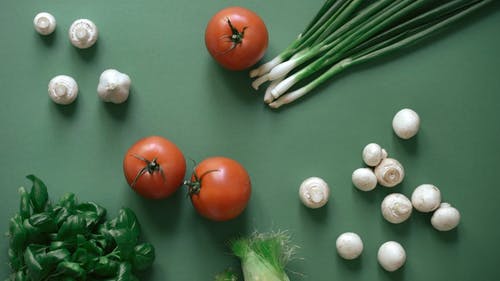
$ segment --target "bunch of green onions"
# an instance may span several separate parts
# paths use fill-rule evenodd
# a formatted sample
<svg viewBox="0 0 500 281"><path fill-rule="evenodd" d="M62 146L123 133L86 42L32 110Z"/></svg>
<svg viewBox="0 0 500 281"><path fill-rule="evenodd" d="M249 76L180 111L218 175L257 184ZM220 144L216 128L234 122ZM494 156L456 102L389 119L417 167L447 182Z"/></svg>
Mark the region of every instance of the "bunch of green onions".
<svg viewBox="0 0 500 281"><path fill-rule="evenodd" d="M255 78L251 86L256 89L265 82L270 82L265 92L264 100L271 108L276 108L294 101L303 96L333 76L352 66L375 59L392 51L399 50L412 44L449 25L470 13L494 1L491 0L333 0L326 0L314 18L300 35L292 43L273 59L250 72L250 77Z"/></svg>

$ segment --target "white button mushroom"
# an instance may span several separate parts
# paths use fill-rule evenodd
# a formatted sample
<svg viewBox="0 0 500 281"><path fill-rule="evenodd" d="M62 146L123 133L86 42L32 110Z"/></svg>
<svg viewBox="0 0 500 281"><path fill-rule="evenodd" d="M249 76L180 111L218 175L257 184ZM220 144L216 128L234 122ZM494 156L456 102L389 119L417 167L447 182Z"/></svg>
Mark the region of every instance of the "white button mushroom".
<svg viewBox="0 0 500 281"><path fill-rule="evenodd" d="M131 81L129 76L114 69L108 69L103 72L100 76L99 83L97 89L98 95L103 101L107 102L111 102L117 104L125 102L128 98Z"/></svg>
<svg viewBox="0 0 500 281"><path fill-rule="evenodd" d="M72 77L64 75L58 75L50 80L48 87L48 92L50 97L55 103L65 105L72 103L77 97L78 93L78 86L76 82Z"/></svg>
<svg viewBox="0 0 500 281"><path fill-rule="evenodd" d="M303 181L299 189L299 195L300 199L304 205L310 208L319 208L323 206L327 203L330 191L328 186L326 182L322 179L318 177L310 177Z"/></svg>
<svg viewBox="0 0 500 281"><path fill-rule="evenodd" d="M378 251L377 257L380 265L387 271L392 272L397 270L403 266L406 260L406 253L403 247L398 242L392 241L388 241L381 245Z"/></svg>
<svg viewBox="0 0 500 281"><path fill-rule="evenodd" d="M397 136L403 139L409 139L417 134L419 130L420 124L420 117L416 112L411 109L405 108L396 113L393 119L392 124L393 129Z"/></svg>
<svg viewBox="0 0 500 281"><path fill-rule="evenodd" d="M54 17L54 16L49 13L45 12L41 12L36 15L33 21L34 27L37 32L42 35L48 35L54 32L54 31L56 27L56 21Z"/></svg>
<svg viewBox="0 0 500 281"><path fill-rule="evenodd" d="M352 177L352 181L355 187L363 191L370 191L374 189L376 187L377 183L377 179L372 169L368 168L358 168L353 172Z"/></svg>
<svg viewBox="0 0 500 281"><path fill-rule="evenodd" d="M338 254L343 258L349 260L355 259L360 256L363 250L363 243L359 235L355 233L351 232L347 232L342 234L337 238L336 242L336 246Z"/></svg>
<svg viewBox="0 0 500 281"><path fill-rule="evenodd" d="M460 219L460 214L458 210L447 203L442 203L438 209L434 213L431 219L431 223L436 230L443 231L448 231L453 229L459 225Z"/></svg>
<svg viewBox="0 0 500 281"><path fill-rule="evenodd" d="M407 220L410 216L412 212L412 205L409 199L405 195L398 193L394 193L387 195L384 199L381 204L381 211L384 218L388 221L395 224L401 223Z"/></svg>
<svg viewBox="0 0 500 281"><path fill-rule="evenodd" d="M366 165L373 167L377 166L382 160L383 159L387 157L387 153L386 150L381 148L381 146L375 143L370 143L364 147L362 154L363 161L364 161Z"/></svg>
<svg viewBox="0 0 500 281"><path fill-rule="evenodd" d="M405 174L404 169L400 162L392 158L384 158L381 162L374 170L376 176L379 184L386 187L393 187L402 182Z"/></svg>
<svg viewBox="0 0 500 281"><path fill-rule="evenodd" d="M95 24L91 21L87 19L78 19L72 23L69 29L69 37L72 44L74 46L81 49L85 49L90 47L94 45L97 40L98 36L98 30Z"/></svg>
<svg viewBox="0 0 500 281"><path fill-rule="evenodd" d="M439 206L441 202L441 195L440 191L436 186L429 184L424 184L417 187L413 192L411 197L411 201L415 209L421 212L426 212L424 213L430 212L436 210Z"/></svg>

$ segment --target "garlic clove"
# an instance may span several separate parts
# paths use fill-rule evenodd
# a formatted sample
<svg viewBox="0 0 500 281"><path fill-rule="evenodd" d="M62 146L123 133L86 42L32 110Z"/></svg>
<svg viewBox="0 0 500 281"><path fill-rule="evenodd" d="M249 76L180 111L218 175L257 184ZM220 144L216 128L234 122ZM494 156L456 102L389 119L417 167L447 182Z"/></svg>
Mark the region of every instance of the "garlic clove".
<svg viewBox="0 0 500 281"><path fill-rule="evenodd" d="M56 21L54 17L54 16L49 13L45 12L41 12L36 15L33 21L34 27L37 32L42 35L48 35L54 32L54 31L56 27Z"/></svg>
<svg viewBox="0 0 500 281"><path fill-rule="evenodd" d="M401 223L407 220L410 216L412 212L413 207L411 202L405 195L398 193L393 193L386 196L382 202L381 207L381 211L384 218L388 221L395 224Z"/></svg>
<svg viewBox="0 0 500 281"><path fill-rule="evenodd" d="M396 113L394 117L392 122L392 126L394 131L397 136L403 139L409 139L417 134L419 130L420 124L420 117L416 112L411 109L405 108Z"/></svg>
<svg viewBox="0 0 500 281"><path fill-rule="evenodd" d="M95 24L91 21L87 19L78 19L72 23L69 29L69 36L71 44L74 46L81 49L85 49L90 47L94 45L97 40L98 36L98 30Z"/></svg>
<svg viewBox="0 0 500 281"><path fill-rule="evenodd" d="M304 205L310 208L319 208L323 206L327 203L329 196L329 188L326 182L322 179L318 177L310 177L303 181L299 189L299 195L300 199Z"/></svg>
<svg viewBox="0 0 500 281"><path fill-rule="evenodd" d="M384 158L381 162L374 170L376 176L379 184L386 187L393 187L397 185L403 181L405 174L404 168L400 162L392 158Z"/></svg>
<svg viewBox="0 0 500 281"><path fill-rule="evenodd" d="M118 104L125 102L128 99L130 90L131 80L129 76L114 69L106 69L100 76L98 85L97 90L98 95L103 101Z"/></svg>
<svg viewBox="0 0 500 281"><path fill-rule="evenodd" d="M50 80L48 87L49 96L54 102L58 104L65 105L72 103L77 97L78 93L78 86L76 82L72 77L64 75L58 75Z"/></svg>
<svg viewBox="0 0 500 281"><path fill-rule="evenodd" d="M459 211L448 203L441 203L440 207L435 211L431 219L431 223L436 230L443 231L449 231L457 227L460 221L461 216Z"/></svg>
<svg viewBox="0 0 500 281"><path fill-rule="evenodd" d="M352 177L352 181L354 186L360 190L365 191L370 191L374 189L376 187L377 183L377 179L372 169L368 168L358 168L353 172Z"/></svg>
<svg viewBox="0 0 500 281"><path fill-rule="evenodd" d="M381 146L375 143L370 143L364 147L362 154L363 161L364 161L366 165L373 167L377 166L384 158L387 158L387 153L385 149L381 148Z"/></svg>

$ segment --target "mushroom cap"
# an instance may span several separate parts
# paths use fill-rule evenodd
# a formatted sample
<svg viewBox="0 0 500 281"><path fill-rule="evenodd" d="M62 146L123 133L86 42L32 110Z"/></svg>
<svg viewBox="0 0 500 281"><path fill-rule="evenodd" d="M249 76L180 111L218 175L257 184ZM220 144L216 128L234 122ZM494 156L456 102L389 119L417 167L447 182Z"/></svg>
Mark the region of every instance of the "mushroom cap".
<svg viewBox="0 0 500 281"><path fill-rule="evenodd" d="M379 263L385 270L390 272L395 271L404 265L406 258L406 253L402 245L397 242L393 241L388 241L380 246L377 254L377 258Z"/></svg>
<svg viewBox="0 0 500 281"><path fill-rule="evenodd" d="M411 201L404 195L400 193L394 193L387 195L384 199L381 204L381 211L384 218L391 223L396 224L401 223L407 220L410 216L412 212L413 207Z"/></svg>
<svg viewBox="0 0 500 281"><path fill-rule="evenodd" d="M360 256L363 250L363 243L359 235L355 233L351 232L347 232L342 234L337 238L336 243L336 248L338 253L342 258L350 260L354 259Z"/></svg>
<svg viewBox="0 0 500 281"><path fill-rule="evenodd" d="M434 213L431 219L431 223L436 230L443 231L448 231L453 229L457 227L460 221L461 216L458 210L447 203L442 203L438 209Z"/></svg>
<svg viewBox="0 0 500 281"><path fill-rule="evenodd" d="M74 21L70 27L68 32L70 40L73 46L81 49L85 49L90 47L94 45L98 38L98 30L96 25L91 21L87 19L79 19Z"/></svg>
<svg viewBox="0 0 500 281"><path fill-rule="evenodd" d="M394 131L397 136L403 139L409 139L417 134L419 130L420 124L420 117L416 112L409 108L405 108L396 113L394 117L392 122L392 126Z"/></svg>
<svg viewBox="0 0 500 281"><path fill-rule="evenodd" d="M72 103L77 97L78 93L78 86L76 82L72 77L65 75L58 75L51 79L48 85L48 92L49 96L54 102L58 104L65 105Z"/></svg>
<svg viewBox="0 0 500 281"><path fill-rule="evenodd" d="M387 152L379 145L375 143L370 143L364 147L362 154L363 161L364 161L366 165L373 167L377 166L382 160L383 159L387 157Z"/></svg>
<svg viewBox="0 0 500 281"><path fill-rule="evenodd" d="M440 206L441 202L441 194L439 189L435 186L431 184L423 184L415 188L411 196L411 201L414 208L419 211L424 213L431 212L435 210Z"/></svg>
<svg viewBox="0 0 500 281"><path fill-rule="evenodd" d="M374 172L377 178L379 184L386 187L393 187L397 185L403 181L405 174L404 168L400 162L392 158L384 158L381 162L376 168L375 166Z"/></svg>
<svg viewBox="0 0 500 281"><path fill-rule="evenodd" d="M304 205L310 208L319 208L325 205L328 201L330 190L328 184L322 179L318 177L310 177L302 182L299 188L299 197Z"/></svg>
<svg viewBox="0 0 500 281"><path fill-rule="evenodd" d="M40 12L42 13L39 13L35 16L33 21L34 27L37 32L42 35L48 35L54 32L54 31L56 27L56 20L54 16L49 13L45 12Z"/></svg>
<svg viewBox="0 0 500 281"><path fill-rule="evenodd" d="M354 186L360 190L365 191L370 191L374 189L376 187L377 183L377 179L372 169L368 168L358 168L353 172L352 177L352 181Z"/></svg>

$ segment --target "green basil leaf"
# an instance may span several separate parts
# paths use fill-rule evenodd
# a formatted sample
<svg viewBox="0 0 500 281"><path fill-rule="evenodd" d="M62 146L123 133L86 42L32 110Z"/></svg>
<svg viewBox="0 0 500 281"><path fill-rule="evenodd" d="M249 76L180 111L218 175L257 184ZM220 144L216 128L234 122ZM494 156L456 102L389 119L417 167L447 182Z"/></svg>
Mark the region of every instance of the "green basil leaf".
<svg viewBox="0 0 500 281"><path fill-rule="evenodd" d="M49 249L52 251L60 249L67 248L67 244L63 241L51 241L50 246L49 244Z"/></svg>
<svg viewBox="0 0 500 281"><path fill-rule="evenodd" d="M134 248L134 252L132 256L132 265L135 271L136 270L144 270L152 266L153 263L155 259L155 250L152 244L148 243L144 243L142 244L136 245Z"/></svg>
<svg viewBox="0 0 500 281"><path fill-rule="evenodd" d="M22 255L22 254L19 253L12 249L9 249L8 251L9 263L10 266L13 271L17 271L21 269L23 267L24 263L24 259Z"/></svg>
<svg viewBox="0 0 500 281"><path fill-rule="evenodd" d="M131 264L126 262L119 263L118 270L116 278L116 281L132 281L133 279L132 268Z"/></svg>
<svg viewBox="0 0 500 281"><path fill-rule="evenodd" d="M28 276L25 271L21 270L19 270L12 275L10 280L15 281L26 281L31 280L28 277Z"/></svg>
<svg viewBox="0 0 500 281"><path fill-rule="evenodd" d="M88 203L83 203L78 205L75 209L76 212L86 219L87 228L88 227L93 227L103 220L106 214L106 210L104 208L93 202L86 202Z"/></svg>
<svg viewBox="0 0 500 281"><path fill-rule="evenodd" d="M20 201L20 209L19 213L22 219L26 219L30 217L31 213L30 206L30 196L29 194L24 187L20 187L19 189Z"/></svg>
<svg viewBox="0 0 500 281"><path fill-rule="evenodd" d="M29 243L33 243L42 244L46 243L50 240L48 234L44 233L43 233L41 229L32 225L31 224L28 218L23 221L23 226L27 233L27 238Z"/></svg>
<svg viewBox="0 0 500 281"><path fill-rule="evenodd" d="M10 220L9 227L10 247L17 252L21 252L24 248L26 245L28 238L28 232L24 227L21 216L17 214L12 218Z"/></svg>
<svg viewBox="0 0 500 281"><path fill-rule="evenodd" d="M118 265L120 264L116 261L109 258L105 256L101 256L101 257L96 258L93 270L93 273L102 277L111 277L115 276L118 270Z"/></svg>
<svg viewBox="0 0 500 281"><path fill-rule="evenodd" d="M62 248L60 249L52 250L46 253L45 255L47 259L48 259L50 263L54 263L57 264L63 261L64 261L68 260L71 256L71 253L66 249Z"/></svg>
<svg viewBox="0 0 500 281"><path fill-rule="evenodd" d="M86 272L78 263L66 261L62 261L64 262L59 263L56 270L57 274L64 274L69 276L67 277L72 277L76 279L84 279L85 281L86 276Z"/></svg>
<svg viewBox="0 0 500 281"><path fill-rule="evenodd" d="M26 266L28 274L33 281L37 281L42 280L45 274L44 275L44 270L35 256L35 255L32 250L32 246L28 246L30 247L27 247L24 253L24 262Z"/></svg>
<svg viewBox="0 0 500 281"><path fill-rule="evenodd" d="M35 213L43 212L45 209L46 205L48 201L48 193L47 188L43 182L40 179L33 175L28 175L27 178L32 181L33 184L32 187L30 195L31 202L33 206L33 209Z"/></svg>
<svg viewBox="0 0 500 281"><path fill-rule="evenodd" d="M41 213L35 214L29 218L29 221L32 226L39 229L40 231L45 233L49 233L57 231L57 227L56 223L55 223L51 213L47 212L43 212Z"/></svg>
<svg viewBox="0 0 500 281"><path fill-rule="evenodd" d="M112 236L115 241L117 249L122 260L129 260L134 251L134 247L137 243L137 237L132 231L128 229L121 228L119 229L115 229L109 230L110 235Z"/></svg>
<svg viewBox="0 0 500 281"><path fill-rule="evenodd" d="M61 197L58 203L58 205L65 208L69 210L74 210L78 203L77 204L77 200L75 194L71 193L68 193Z"/></svg>
<svg viewBox="0 0 500 281"><path fill-rule="evenodd" d="M54 222L55 222L57 226L61 226L67 219L71 214L71 213L67 208L63 207L58 207L54 209L55 216L54 218Z"/></svg>
<svg viewBox="0 0 500 281"><path fill-rule="evenodd" d="M58 232L58 240L63 240L75 238L77 234L84 234L87 232L85 219L82 217L78 215L70 215L66 220L61 226Z"/></svg>
<svg viewBox="0 0 500 281"><path fill-rule="evenodd" d="M123 208L119 210L119 212L118 216L112 226L114 228L122 228L130 230L133 235L138 236L139 236L140 232L140 225L135 214L131 209L127 208Z"/></svg>

